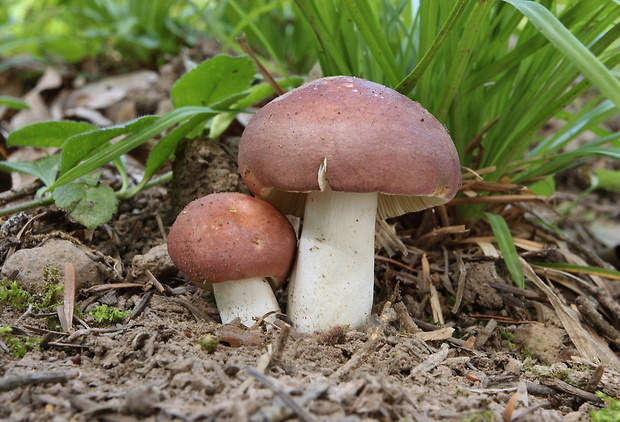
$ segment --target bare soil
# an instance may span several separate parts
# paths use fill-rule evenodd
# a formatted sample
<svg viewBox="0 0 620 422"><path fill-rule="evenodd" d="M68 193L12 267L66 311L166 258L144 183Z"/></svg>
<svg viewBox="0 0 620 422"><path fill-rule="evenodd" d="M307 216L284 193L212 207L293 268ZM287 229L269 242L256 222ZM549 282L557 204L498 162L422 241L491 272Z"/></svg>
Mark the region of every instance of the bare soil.
<svg viewBox="0 0 620 422"><path fill-rule="evenodd" d="M206 140L185 145L175 166L187 175L166 186L155 187L122 204L113 221L94 231L85 230L54 208L34 210L3 225L0 253L3 265L16 250L30 250L58 238L78 246L98 269L102 281L80 287L75 303L80 312L66 333L57 323L51 330L44 316L0 302L0 327L9 325L20 340L35 339L36 346L18 358L0 334L0 421L392 421L588 421L590 412L603 406L594 390L620 397L619 341L590 320L598 315L617 330L619 314L613 314L620 292L618 281L578 275L579 280L547 274L546 287L529 279L525 289L515 289L501 259L495 256L490 229L482 222L466 229L441 223L456 221L449 206L445 218L431 211L389 221L410 254L386 253L394 244L379 230L376 265L375 312L362 332L340 327L313 335L299 335L283 316L273 325L260 321L252 328L221 324L211 293L191 286L173 267L165 253L165 235L174 216L190 199L215 191L243 191L235 166L233 133L222 143ZM523 252L528 261L563 261L577 257L594 266L591 252L604 246L591 235L577 212L564 222L572 237L560 238L535 225L530 217L551 212L557 204L534 206L521 204L501 210L518 237L534 242ZM131 312L120 324L99 325L87 314L100 303ZM617 197L596 196L596 205L616 212L607 214L617 226ZM588 313L577 305L579 297L596 298L595 313ZM199 340L207 335L218 335L219 343L213 352L201 346ZM57 258L61 283L65 283L64 264L72 258ZM24 269L37 264L26 256L20 263ZM567 188L565 203L575 196ZM2 273L19 280L19 272ZM285 290L278 294L284 310ZM207 176L196 181L195 173ZM586 198L585 207L594 202Z"/></svg>

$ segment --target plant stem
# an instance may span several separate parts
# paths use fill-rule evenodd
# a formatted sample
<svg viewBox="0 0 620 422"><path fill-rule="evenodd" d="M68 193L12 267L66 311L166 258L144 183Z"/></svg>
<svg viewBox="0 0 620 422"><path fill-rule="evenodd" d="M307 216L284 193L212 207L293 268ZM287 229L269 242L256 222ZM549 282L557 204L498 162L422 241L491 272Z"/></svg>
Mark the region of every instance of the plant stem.
<svg viewBox="0 0 620 422"><path fill-rule="evenodd" d="M0 216L8 215L42 206L50 205L54 203L53 197L49 197L36 199L19 203L18 204L0 209ZM139 189L135 188L124 192L115 192L117 197L122 200L131 198L141 191L147 189L156 185L165 183L172 179L172 170L158 177L151 180Z"/></svg>

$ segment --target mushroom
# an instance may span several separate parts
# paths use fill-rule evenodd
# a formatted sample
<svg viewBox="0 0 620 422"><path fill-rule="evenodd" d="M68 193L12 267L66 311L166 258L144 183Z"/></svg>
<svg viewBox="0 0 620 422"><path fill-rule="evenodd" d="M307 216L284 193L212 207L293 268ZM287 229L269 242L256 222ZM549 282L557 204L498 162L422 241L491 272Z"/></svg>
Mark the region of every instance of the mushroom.
<svg viewBox="0 0 620 422"><path fill-rule="evenodd" d="M298 246L297 260L290 278L287 314L300 332L311 332L339 325L347 325L354 329L362 328L372 309L374 278L374 245L375 221L443 204L455 197L460 181L460 167L457 151L446 129L424 108L400 93L379 84L353 77L335 76L312 81L273 100L255 114L242 134L238 159L241 174L248 188L256 195L275 205L286 214L303 216L303 227Z"/></svg>
<svg viewBox="0 0 620 422"><path fill-rule="evenodd" d="M221 319L224 324L238 317L244 325L250 326L254 323L253 319L280 309L273 291L284 283L292 267L296 245L296 235L288 219L273 206L262 200L239 193L220 193L205 196L190 203L181 212L172 226L167 241L168 251L174 263L191 282L204 289L212 283L214 295Z"/></svg>

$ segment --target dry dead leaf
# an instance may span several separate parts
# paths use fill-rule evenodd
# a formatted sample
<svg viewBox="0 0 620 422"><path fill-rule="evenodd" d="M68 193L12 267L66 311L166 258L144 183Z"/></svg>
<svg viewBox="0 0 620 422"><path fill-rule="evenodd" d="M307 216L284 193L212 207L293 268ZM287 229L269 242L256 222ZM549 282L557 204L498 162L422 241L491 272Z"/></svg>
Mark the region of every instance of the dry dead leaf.
<svg viewBox="0 0 620 422"><path fill-rule="evenodd" d="M620 360L603 340L592 334L586 325L584 326L573 311L563 301L543 280L538 277L533 269L525 260L521 258L525 276L544 292L555 310L563 326L577 349L583 357L594 362L601 363L616 370L620 370Z"/></svg>
<svg viewBox="0 0 620 422"><path fill-rule="evenodd" d="M9 125L9 130L14 130L22 126L33 123L52 119L49 108L41 96L41 92L46 90L60 88L62 85L62 77L54 68L48 67L33 89L23 96L22 100L27 103L30 109L20 111L13 116Z"/></svg>

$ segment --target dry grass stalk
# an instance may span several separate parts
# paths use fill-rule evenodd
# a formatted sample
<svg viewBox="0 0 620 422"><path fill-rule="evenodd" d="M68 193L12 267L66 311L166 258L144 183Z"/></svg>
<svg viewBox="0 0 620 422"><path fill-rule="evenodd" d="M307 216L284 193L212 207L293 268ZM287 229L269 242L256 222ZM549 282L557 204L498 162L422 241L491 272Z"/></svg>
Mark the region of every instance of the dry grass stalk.
<svg viewBox="0 0 620 422"><path fill-rule="evenodd" d="M620 360L609 347L606 343L591 333L588 327L584 326L575 314L553 290L541 279L536 274L532 268L525 260L521 259L526 278L533 282L538 288L544 292L552 305L570 338L577 349L584 358L595 362L599 362L616 370L620 370Z"/></svg>

